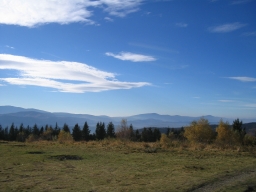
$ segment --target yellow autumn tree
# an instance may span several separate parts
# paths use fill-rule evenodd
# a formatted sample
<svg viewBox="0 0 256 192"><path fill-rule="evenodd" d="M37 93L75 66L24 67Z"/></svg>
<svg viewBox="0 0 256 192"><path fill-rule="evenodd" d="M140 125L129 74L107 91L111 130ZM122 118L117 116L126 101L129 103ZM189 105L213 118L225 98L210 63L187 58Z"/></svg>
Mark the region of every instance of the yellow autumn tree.
<svg viewBox="0 0 256 192"><path fill-rule="evenodd" d="M212 129L209 124L208 120L203 118L202 118L197 121L193 121L190 125L191 126L186 127L185 130L184 135L189 141L194 142L207 143L211 141L214 137L214 133Z"/></svg>
<svg viewBox="0 0 256 192"><path fill-rule="evenodd" d="M233 137L232 131L229 123L227 122L223 122L223 120L221 119L217 128L216 127L217 137L216 141L218 142L225 143L230 143L232 141Z"/></svg>
<svg viewBox="0 0 256 192"><path fill-rule="evenodd" d="M58 141L61 143L69 143L73 142L73 138L71 134L70 133L63 130L61 130L58 136Z"/></svg>

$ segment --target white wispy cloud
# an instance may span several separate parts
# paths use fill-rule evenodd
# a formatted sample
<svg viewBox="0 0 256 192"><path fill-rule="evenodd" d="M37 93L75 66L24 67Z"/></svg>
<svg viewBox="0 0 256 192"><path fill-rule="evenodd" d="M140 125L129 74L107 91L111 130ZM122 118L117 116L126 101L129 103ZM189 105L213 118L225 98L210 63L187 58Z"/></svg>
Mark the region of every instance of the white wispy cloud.
<svg viewBox="0 0 256 192"><path fill-rule="evenodd" d="M245 107L256 108L256 103L252 103L250 104L246 104Z"/></svg>
<svg viewBox="0 0 256 192"><path fill-rule="evenodd" d="M18 75L6 78L0 78L0 81L15 85L31 85L36 86L47 87L55 89L58 91L63 92L81 93L88 92L97 92L109 90L124 89L130 89L132 88L146 86L151 84L147 82L122 82L117 80L114 73L106 72L93 67L83 63L64 61L59 61L39 60L26 57L6 54L0 54L0 70L14 70L18 71Z"/></svg>
<svg viewBox="0 0 256 192"><path fill-rule="evenodd" d="M100 6L106 7L103 9L110 14L115 16L122 17L126 16L128 14L135 12L139 10L139 5L145 0L98 0ZM94 2L93 0L92 2Z"/></svg>
<svg viewBox="0 0 256 192"><path fill-rule="evenodd" d="M186 23L176 23L175 25L178 27L185 28L189 25Z"/></svg>
<svg viewBox="0 0 256 192"><path fill-rule="evenodd" d="M42 0L38 1L30 0L14 0L8 1L4 0L0 2L0 23L10 25L17 25L29 27L33 27L39 25L50 23L55 23L66 24L76 22L84 22L88 24L95 24L95 22L89 18L94 14L92 8L100 8L109 14L114 16L123 17L132 12L138 11L141 4L143 0L53 0Z"/></svg>
<svg viewBox="0 0 256 192"><path fill-rule="evenodd" d="M111 18L107 17L103 18L107 21L111 22L115 21Z"/></svg>
<svg viewBox="0 0 256 192"><path fill-rule="evenodd" d="M239 76L241 77L227 77L227 78L236 80L244 82L255 82L256 80L256 78L250 77L243 77Z"/></svg>
<svg viewBox="0 0 256 192"><path fill-rule="evenodd" d="M152 56L138 54L127 52L122 52L118 54L116 54L109 52L104 53L108 56L112 56L113 57L121 60L125 60L135 62L145 62L154 61L157 59Z"/></svg>
<svg viewBox="0 0 256 192"><path fill-rule="evenodd" d="M247 3L251 2L251 0L235 0L234 2L233 0L231 4L235 5Z"/></svg>
<svg viewBox="0 0 256 192"><path fill-rule="evenodd" d="M256 31L252 31L254 32L249 32L243 33L243 36L256 36Z"/></svg>
<svg viewBox="0 0 256 192"><path fill-rule="evenodd" d="M236 23L231 23L220 25L213 27L208 28L209 31L213 33L225 33L234 31L246 26L246 24L238 23L240 22L234 22Z"/></svg>
<svg viewBox="0 0 256 192"><path fill-rule="evenodd" d="M234 102L234 100L217 100L220 102L227 103Z"/></svg>
<svg viewBox="0 0 256 192"><path fill-rule="evenodd" d="M14 47L7 45L4 47L11 49L16 49Z"/></svg>

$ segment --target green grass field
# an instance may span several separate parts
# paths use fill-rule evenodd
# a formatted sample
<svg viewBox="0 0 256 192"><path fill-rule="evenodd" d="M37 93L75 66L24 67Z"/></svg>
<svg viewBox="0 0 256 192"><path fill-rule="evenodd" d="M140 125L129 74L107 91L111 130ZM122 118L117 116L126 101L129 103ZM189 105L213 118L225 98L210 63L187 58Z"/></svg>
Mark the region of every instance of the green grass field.
<svg viewBox="0 0 256 192"><path fill-rule="evenodd" d="M158 143L151 144L114 141L108 141L96 142L60 144L57 142L36 142L32 143L0 142L0 191L89 191L93 192L104 191L192 191L202 185L218 181L222 178L230 177L246 170L256 170L256 153L239 150L225 150L220 151L213 148L207 148L199 150L194 148L183 148L179 147L167 149L161 149ZM219 191L243 191L250 185L256 185L256 177L250 177L249 179L234 183Z"/></svg>

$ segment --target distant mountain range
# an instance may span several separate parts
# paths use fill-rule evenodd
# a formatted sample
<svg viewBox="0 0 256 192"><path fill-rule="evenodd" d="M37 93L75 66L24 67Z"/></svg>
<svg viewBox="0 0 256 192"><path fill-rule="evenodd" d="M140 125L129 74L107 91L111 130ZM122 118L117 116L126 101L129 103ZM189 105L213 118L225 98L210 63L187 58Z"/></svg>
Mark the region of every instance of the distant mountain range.
<svg viewBox="0 0 256 192"><path fill-rule="evenodd" d="M32 126L36 123L39 127L47 125L45 124L51 125L54 127L57 123L60 128L66 123L72 128L77 123L82 127L86 120L91 130L94 131L96 126L97 122L104 122L106 126L110 121L117 127L120 123L122 119L126 119L129 126L131 123L135 129L139 129L145 127L152 127L165 128L163 127L177 128L189 125L192 121L200 119L202 117L197 117L181 116L177 115L173 116L167 115L160 115L156 113L151 113L135 115L134 116L122 117L97 116L86 114L57 113L51 113L49 112L31 108L32 109L26 109L18 107L10 106L0 106L0 124L4 128L11 125L13 122L18 128L22 122L24 126ZM211 124L216 124L220 121L221 117L217 117L209 115L203 117L208 120ZM256 122L256 119L241 119L243 123ZM232 123L234 119L222 118L225 121Z"/></svg>

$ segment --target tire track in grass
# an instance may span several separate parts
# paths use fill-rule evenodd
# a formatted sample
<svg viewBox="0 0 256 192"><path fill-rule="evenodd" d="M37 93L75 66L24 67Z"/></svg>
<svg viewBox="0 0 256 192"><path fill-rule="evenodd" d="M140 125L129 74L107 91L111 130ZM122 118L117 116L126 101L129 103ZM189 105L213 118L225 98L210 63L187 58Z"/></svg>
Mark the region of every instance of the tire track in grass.
<svg viewBox="0 0 256 192"><path fill-rule="evenodd" d="M189 192L212 192L225 189L227 187L229 187L237 185L238 182L243 182L251 178L256 177L256 169L254 168L255 169L241 171L233 175L230 175L219 178L217 181L209 182L202 184L197 187L190 190L187 191Z"/></svg>

